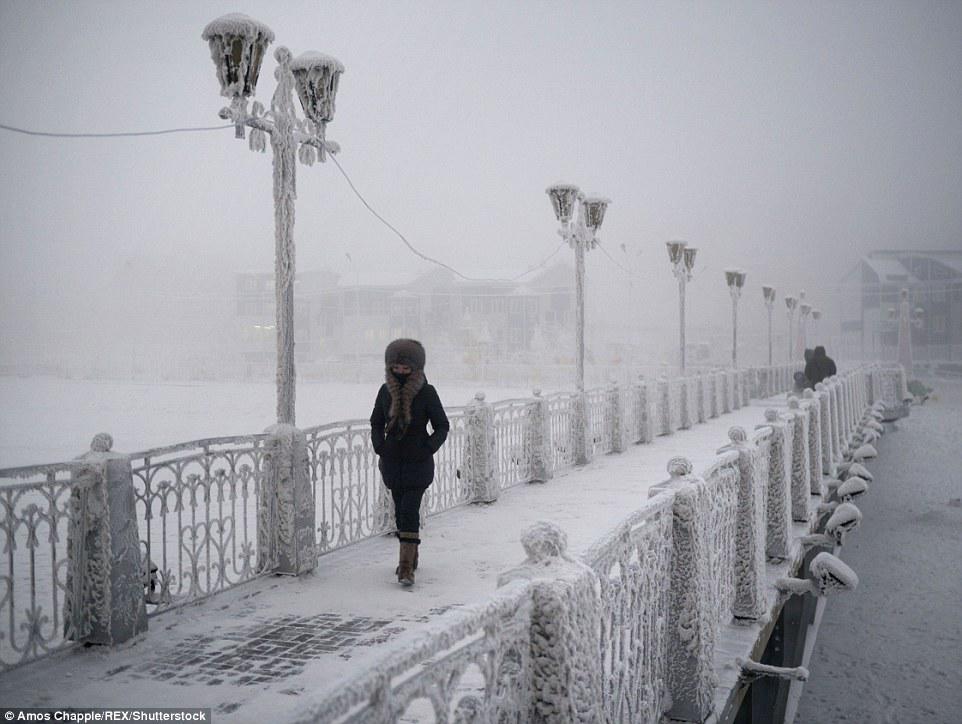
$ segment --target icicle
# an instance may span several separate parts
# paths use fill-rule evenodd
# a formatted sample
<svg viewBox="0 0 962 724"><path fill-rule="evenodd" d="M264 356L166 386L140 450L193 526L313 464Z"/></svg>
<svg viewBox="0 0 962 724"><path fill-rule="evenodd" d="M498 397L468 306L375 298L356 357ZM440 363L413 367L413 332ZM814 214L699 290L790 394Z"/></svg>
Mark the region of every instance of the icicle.
<svg viewBox="0 0 962 724"><path fill-rule="evenodd" d="M266 148L266 136L265 132L259 129L253 129L250 134L249 141L249 147L251 151L255 151L265 152Z"/></svg>
<svg viewBox="0 0 962 724"><path fill-rule="evenodd" d="M313 146L306 144L301 144L301 145L298 151L298 156L301 163L307 166L313 166L315 159L315 152Z"/></svg>

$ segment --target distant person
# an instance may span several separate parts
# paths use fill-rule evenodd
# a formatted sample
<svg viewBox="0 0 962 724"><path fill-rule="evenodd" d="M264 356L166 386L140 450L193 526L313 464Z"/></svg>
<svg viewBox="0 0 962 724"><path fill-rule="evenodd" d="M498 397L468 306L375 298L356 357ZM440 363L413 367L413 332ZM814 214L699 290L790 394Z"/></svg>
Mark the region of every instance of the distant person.
<svg viewBox="0 0 962 724"><path fill-rule="evenodd" d="M419 512L424 492L433 483L435 469L433 456L446 440L450 426L442 404L434 387L427 383L424 373L426 353L420 342L412 339L396 339L388 345L385 352L385 382L379 389L370 420L372 445L379 458L378 466L384 483L392 494L398 537L400 541L399 562L396 572L399 583L406 586L414 585L414 572L417 567L420 523ZM430 435L426 428L429 421L433 431Z"/></svg>
<svg viewBox="0 0 962 724"><path fill-rule="evenodd" d="M811 360L806 364L805 373L806 378L811 382L812 386L836 374L837 370L836 366L833 360L827 356L824 346L816 346L813 353Z"/></svg>

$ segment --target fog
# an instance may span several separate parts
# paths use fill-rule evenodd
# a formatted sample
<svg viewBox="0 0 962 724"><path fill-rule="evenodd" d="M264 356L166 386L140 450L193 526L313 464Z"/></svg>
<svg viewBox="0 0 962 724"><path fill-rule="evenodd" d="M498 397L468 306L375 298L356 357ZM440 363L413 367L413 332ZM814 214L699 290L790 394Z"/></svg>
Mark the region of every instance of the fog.
<svg viewBox="0 0 962 724"><path fill-rule="evenodd" d="M677 288L665 253L665 240L682 238L701 248L689 292L690 339L711 342L726 338L731 307L722 271L732 265L748 271L740 310L747 337L760 349L766 317L759 285L773 283L781 295L804 288L823 313L826 337L837 322L838 282L864 252L884 248L940 249L962 247L962 4L955 2L680 3L397 2L45 2L4 0L0 7L0 71L5 105L1 123L35 130L90 133L222 125L216 113L224 105L201 29L215 16L239 10L270 25L280 46L331 53L346 66L328 136L343 146L339 159L367 200L418 248L472 276L514 276L545 257L560 243L545 186L562 179L612 199L601 234L604 250L629 269L635 286L629 298L627 274L598 249L587 254L588 320L599 335L643 339L653 361L666 360L677 333ZM60 359L149 354L213 356L230 345L235 271L273 270L273 205L269 154L252 153L227 130L129 138L83 139L29 137L0 130L0 361L33 364ZM411 275L430 269L362 206L332 163L299 168L295 234L298 270ZM270 56L261 75L256 99L269 104L275 63Z"/></svg>

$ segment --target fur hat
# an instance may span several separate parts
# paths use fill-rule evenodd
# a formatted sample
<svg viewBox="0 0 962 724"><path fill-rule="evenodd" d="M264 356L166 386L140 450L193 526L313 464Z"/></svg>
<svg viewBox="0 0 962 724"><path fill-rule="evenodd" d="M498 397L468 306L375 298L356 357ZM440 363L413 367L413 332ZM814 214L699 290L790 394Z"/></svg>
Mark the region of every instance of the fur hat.
<svg viewBox="0 0 962 724"><path fill-rule="evenodd" d="M426 353L422 344L416 340L403 338L392 341L385 350L385 365L389 367L395 364L409 365L413 370L423 370L426 360Z"/></svg>

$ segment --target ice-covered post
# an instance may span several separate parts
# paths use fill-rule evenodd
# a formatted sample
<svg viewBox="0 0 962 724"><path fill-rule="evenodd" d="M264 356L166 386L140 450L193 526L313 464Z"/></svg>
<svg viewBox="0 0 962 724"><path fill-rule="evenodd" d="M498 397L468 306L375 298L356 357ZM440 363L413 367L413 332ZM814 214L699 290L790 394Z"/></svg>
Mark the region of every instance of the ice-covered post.
<svg viewBox="0 0 962 724"><path fill-rule="evenodd" d="M551 724L587 724L604 720L602 700L604 692L598 662L601 604L597 574L588 566L572 558L567 551L567 536L556 524L542 521L525 530L521 539L527 558L521 565L500 574L497 585L502 586L514 580L526 580L532 583L531 643L532 679L527 711L521 720Z"/></svg>
<svg viewBox="0 0 962 724"><path fill-rule="evenodd" d="M798 337L795 360L799 360L804 359L804 351L807 347L807 320L812 308L810 304L804 301L806 292L802 290L799 295L799 309L798 332Z"/></svg>
<svg viewBox="0 0 962 724"><path fill-rule="evenodd" d="M685 319L686 307L686 285L692 278L692 271L698 248L688 246L686 241L668 241L666 245L673 273L678 281L679 293L679 364L682 376L686 371L686 323Z"/></svg>
<svg viewBox="0 0 962 724"><path fill-rule="evenodd" d="M737 334L738 320L737 309L738 303L746 277L746 272L736 269L729 269L724 272L726 281L732 301L732 367L737 370L738 366L737 353Z"/></svg>
<svg viewBox="0 0 962 724"><path fill-rule="evenodd" d="M793 433L795 428L786 424L775 409L766 409L765 414L766 425L759 425L758 428L771 428L771 434L769 450L767 497L767 517L765 555L770 560L780 561L788 558L788 545L791 533L792 505L792 490L791 486Z"/></svg>
<svg viewBox="0 0 962 724"><path fill-rule="evenodd" d="M662 434L671 434L673 431L671 423L672 417L672 409L670 389L670 381L664 377L658 378L658 387L660 415L660 430Z"/></svg>
<svg viewBox="0 0 962 724"><path fill-rule="evenodd" d="M616 383L612 383L607 392L607 410L606 421L611 442L611 452L616 453L624 452L626 435L624 403L620 386Z"/></svg>
<svg viewBox="0 0 962 724"><path fill-rule="evenodd" d="M251 127L250 150L265 150L265 133L270 135L273 155L273 180L275 235L275 298L277 365L277 423L295 425L294 303L295 253L293 236L296 156L307 165L339 151L339 145L326 139L326 125L333 119L338 81L345 67L331 56L313 52L305 53L295 59L286 47L280 47L273 53L278 65L275 71L276 87L268 114L257 101L248 113L247 100L254 94L264 54L275 35L267 26L244 15L235 13L220 17L205 27L201 37L208 42L223 96L231 99L231 106L220 110L220 117L234 121L236 138L243 138L245 127ZM307 119L297 119L293 102L295 86Z"/></svg>
<svg viewBox="0 0 962 724"><path fill-rule="evenodd" d="M675 457L670 460L667 467L671 478L649 489L649 497L673 491L672 546L668 632L668 688L672 704L668 715L672 720L703 722L712 711L712 695L715 683L712 662L717 632L717 621L713 621L703 600L705 582L711 579L712 544L708 527L698 520L698 510L711 494L705 481L692 475L692 464L687 458Z"/></svg>
<svg viewBox="0 0 962 724"><path fill-rule="evenodd" d="M808 411L802 408L797 397L791 396L788 401L789 406L790 422L793 428L791 455L791 516L794 521L803 522L808 519L808 506L811 489L810 455L809 446L811 442L809 434L809 423L810 419Z"/></svg>
<svg viewBox="0 0 962 724"><path fill-rule="evenodd" d="M911 337L911 332L913 321L908 288L903 288L900 293L898 328L898 354L897 361L905 370L907 374L912 374L913 368L913 355Z"/></svg>
<svg viewBox="0 0 962 724"><path fill-rule="evenodd" d="M122 643L147 630L145 595L130 457L111 451L113 440L108 433L98 433L92 440L90 450L78 458L81 462L73 476L68 524L66 581L64 591L64 616L66 636L78 642L113 645Z"/></svg>
<svg viewBox="0 0 962 724"><path fill-rule="evenodd" d="M640 376L638 382L631 387L634 410L634 417L636 428L633 434L634 442L641 443L647 443L652 441L655 435L652 409L653 405L652 395L648 382Z"/></svg>
<svg viewBox="0 0 962 724"><path fill-rule="evenodd" d="M697 407L698 413L696 422L703 423L710 417L707 407L705 376L700 372L696 374L697 394Z"/></svg>
<svg viewBox="0 0 962 724"><path fill-rule="evenodd" d="M810 388L803 391L803 398L808 401L806 409L808 416L808 439L810 487L809 491L811 495L821 495L821 477L824 471L823 454L823 443L821 398L816 396L815 392Z"/></svg>
<svg viewBox="0 0 962 724"><path fill-rule="evenodd" d="M690 381L688 377L683 377L679 379L680 393L680 406L679 427L682 429L689 429L692 424L691 418L692 414L689 403L689 389Z"/></svg>
<svg viewBox="0 0 962 724"><path fill-rule="evenodd" d="M730 444L718 451L734 450L738 453L739 481L736 528L735 595L733 613L736 618L756 619L763 613L765 601L763 589L763 578L765 562L766 500L767 481L759 479L759 467L756 462L759 455L758 447L750 442L744 428L735 426L729 429Z"/></svg>
<svg viewBox="0 0 962 724"><path fill-rule="evenodd" d="M467 485L470 491L469 499L475 502L490 503L496 501L500 493L497 466L496 437L493 414L490 406L485 400L485 394L479 391L466 409L466 418L467 436L464 465L467 478Z"/></svg>
<svg viewBox="0 0 962 724"><path fill-rule="evenodd" d="M552 476L552 454L550 423L548 404L540 389L534 389L533 394L533 400L530 410L530 417L526 430L529 437L527 448L531 457L530 473L532 482L547 482Z"/></svg>
<svg viewBox="0 0 962 724"><path fill-rule="evenodd" d="M824 382L820 382L815 385L815 393L818 399L819 411L819 427L821 435L821 451L822 455L821 470L824 475L831 475L833 471L834 459L831 414L829 400L830 396Z"/></svg>
<svg viewBox="0 0 962 724"><path fill-rule="evenodd" d="M726 371L720 371L719 375L721 379L722 407L722 413L728 413L732 411L732 407L731 380L729 373Z"/></svg>
<svg viewBox="0 0 962 724"><path fill-rule="evenodd" d="M317 555L316 542L315 506L309 468L309 454L305 434L292 425L279 423L266 429L269 438L265 445L265 468L264 485L258 500L259 530L270 530L270 535L258 538L262 559L272 561L272 571L280 574L299 575L312 571L316 566Z"/></svg>

